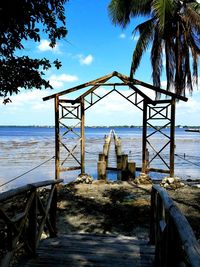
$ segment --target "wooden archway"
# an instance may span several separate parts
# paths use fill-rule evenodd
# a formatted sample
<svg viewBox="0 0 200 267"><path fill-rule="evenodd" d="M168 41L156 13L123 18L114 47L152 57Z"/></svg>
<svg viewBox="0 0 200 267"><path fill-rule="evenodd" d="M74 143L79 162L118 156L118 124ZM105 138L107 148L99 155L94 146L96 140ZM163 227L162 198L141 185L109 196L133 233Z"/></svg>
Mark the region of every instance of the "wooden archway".
<svg viewBox="0 0 200 267"><path fill-rule="evenodd" d="M60 175L60 171L66 171L80 169L82 174L85 173L85 111L104 98L113 92L116 92L143 112L142 150L142 161L141 172L146 173L149 171L155 171L169 173L170 177L174 177L174 160L175 138L175 105L177 100L187 101L186 97L180 96L135 79L131 80L128 76L123 75L115 71L112 73L94 80L43 98L44 102L54 98L55 108L55 178L58 179ZM159 131L167 141L158 151L151 142L150 137ZM72 133L78 137L78 143L71 149L62 140L68 133ZM164 95L165 99L158 100L150 98L143 90L145 88L152 90L156 95L159 94ZM157 169L149 167L155 158L159 158L165 166L165 169ZM65 98L67 95L85 89L85 92L76 97L75 99ZM97 89L102 86L112 88L104 94L98 94ZM77 166L70 166L64 167L69 157L73 158ZM168 163L161 153L169 146L169 151ZM155 152L147 162L147 147L149 147ZM119 89L125 86L130 89L130 93L128 96L123 94L123 90ZM67 152L63 158L60 157L61 151L61 146ZM166 122L162 126L158 127L155 124L156 121L162 121ZM116 77L121 81L112 83L108 81L114 77ZM162 131L166 127L170 127L170 134L168 135ZM77 157L75 151L80 144L80 152ZM70 120L76 121L74 126L67 124ZM61 127L65 128L65 132L61 134ZM151 133L148 133L148 128L154 129ZM80 132L74 130L79 126Z"/></svg>

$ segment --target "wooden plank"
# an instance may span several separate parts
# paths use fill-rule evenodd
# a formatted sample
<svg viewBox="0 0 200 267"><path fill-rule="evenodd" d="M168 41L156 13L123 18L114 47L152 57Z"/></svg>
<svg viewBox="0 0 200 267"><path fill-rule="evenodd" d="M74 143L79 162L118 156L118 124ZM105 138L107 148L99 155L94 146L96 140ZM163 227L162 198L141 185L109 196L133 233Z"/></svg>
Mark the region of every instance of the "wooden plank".
<svg viewBox="0 0 200 267"><path fill-rule="evenodd" d="M137 267L148 267L153 266L154 252L154 247L147 244L147 240L136 240L134 237L97 235L91 234L72 234L70 235L63 235L56 238L47 239L42 241L37 251L39 257L19 264L17 266L31 267L40 266L40 267L47 266L49 267L54 266L92 266L105 267L109 266L122 267L130 266Z"/></svg>

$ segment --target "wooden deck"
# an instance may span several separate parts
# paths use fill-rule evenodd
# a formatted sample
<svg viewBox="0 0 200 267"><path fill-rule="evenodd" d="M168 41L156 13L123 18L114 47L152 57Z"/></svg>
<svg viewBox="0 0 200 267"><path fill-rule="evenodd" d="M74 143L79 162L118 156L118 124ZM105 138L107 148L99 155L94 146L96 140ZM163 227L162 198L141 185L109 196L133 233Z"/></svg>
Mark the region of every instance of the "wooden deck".
<svg viewBox="0 0 200 267"><path fill-rule="evenodd" d="M28 267L43 266L54 267L52 266L61 267L67 266L72 267L85 266L90 267L94 266L103 267L113 266L114 267L124 267L128 266L139 267L148 267L153 266L154 252L154 247L149 245L146 240L137 240L132 237L118 236L106 236L90 234L75 234L73 235L62 235L55 238L50 238L42 241L39 246L37 252L37 257L23 262L19 266Z"/></svg>

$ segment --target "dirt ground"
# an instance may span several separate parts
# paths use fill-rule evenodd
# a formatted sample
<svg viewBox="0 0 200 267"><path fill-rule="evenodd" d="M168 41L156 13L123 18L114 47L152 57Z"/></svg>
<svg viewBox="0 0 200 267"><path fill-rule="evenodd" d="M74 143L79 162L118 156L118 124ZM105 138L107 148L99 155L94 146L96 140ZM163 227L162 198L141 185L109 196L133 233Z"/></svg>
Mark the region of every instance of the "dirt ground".
<svg viewBox="0 0 200 267"><path fill-rule="evenodd" d="M150 215L150 199L151 185L137 185L132 182L109 182L95 181L91 184L79 184L73 183L66 185L61 185L59 188L58 203L58 221L57 225L59 233L67 233L82 232L105 234L120 234L132 236L136 236L138 238L148 238L149 233ZM186 217L191 225L198 240L200 240L200 229L199 225L200 219L200 188L190 186L186 186L175 190L168 190L169 194Z"/></svg>

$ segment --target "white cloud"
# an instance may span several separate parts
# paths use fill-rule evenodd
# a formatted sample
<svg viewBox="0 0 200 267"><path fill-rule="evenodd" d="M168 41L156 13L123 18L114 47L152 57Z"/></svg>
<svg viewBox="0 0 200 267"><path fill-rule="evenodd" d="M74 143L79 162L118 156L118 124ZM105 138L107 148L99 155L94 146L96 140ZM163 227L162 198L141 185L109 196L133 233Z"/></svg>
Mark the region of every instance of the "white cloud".
<svg viewBox="0 0 200 267"><path fill-rule="evenodd" d="M60 75L51 75L49 79L50 80L50 84L54 87L56 88L60 87L59 88L63 86L65 82L70 83L68 82L73 82L78 81L78 77L76 75L62 74Z"/></svg>
<svg viewBox="0 0 200 267"><path fill-rule="evenodd" d="M79 61L81 65L89 65L93 62L94 58L90 53L88 56L78 55Z"/></svg>
<svg viewBox="0 0 200 267"><path fill-rule="evenodd" d="M60 53L60 50L58 44L56 44L54 48L53 48L49 46L50 44L50 42L48 40L44 39L43 39L37 47L39 51L43 52L50 51L56 53Z"/></svg>
<svg viewBox="0 0 200 267"><path fill-rule="evenodd" d="M119 36L120 39L125 39L126 37L127 36L123 33L122 32Z"/></svg>
<svg viewBox="0 0 200 267"><path fill-rule="evenodd" d="M7 106L2 106L8 112L13 113L19 112L25 110L24 112L27 112L27 107L28 105L28 112L30 112L32 110L38 109L38 105L40 105L40 110L42 111L48 109L49 107L50 101L49 103L45 102L43 102L43 97L47 96L49 94L50 90L38 90L34 89L36 90L31 91L33 90L21 91L19 94L11 96L12 103L5 105Z"/></svg>

